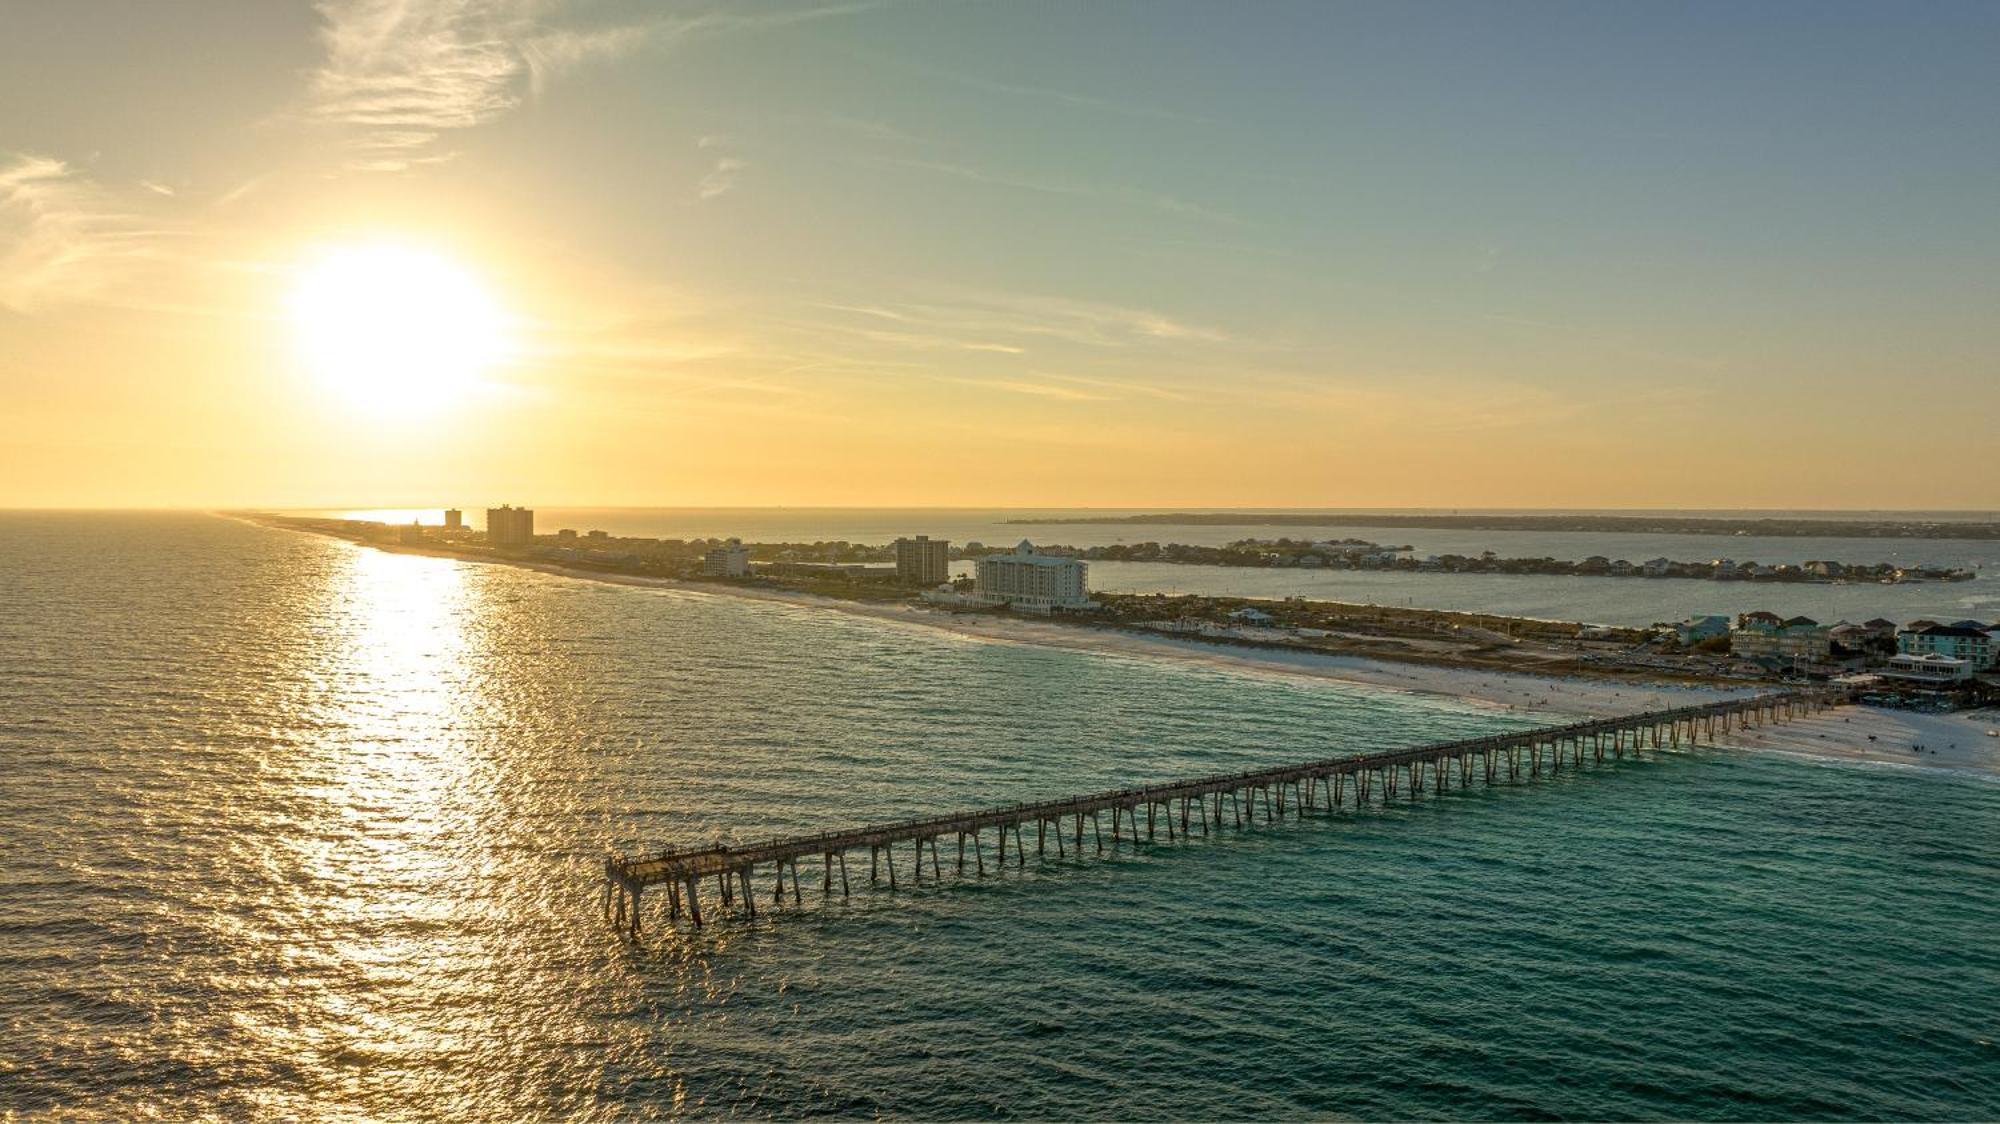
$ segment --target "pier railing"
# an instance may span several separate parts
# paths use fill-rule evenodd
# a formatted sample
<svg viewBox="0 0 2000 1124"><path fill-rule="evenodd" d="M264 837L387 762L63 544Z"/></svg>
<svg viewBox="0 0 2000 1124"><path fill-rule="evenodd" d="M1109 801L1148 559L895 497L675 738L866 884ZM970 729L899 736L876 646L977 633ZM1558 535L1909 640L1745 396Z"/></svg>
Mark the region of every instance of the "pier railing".
<svg viewBox="0 0 2000 1124"><path fill-rule="evenodd" d="M788 883L794 905L803 902L798 860L816 857L823 895L830 896L837 876L843 897L851 892L846 855L868 847L871 884L879 883L885 857L890 889L897 886L895 843L914 843L914 880L921 883L927 846L933 880L944 877L936 840L947 835L956 837L955 871L965 874L968 839L977 872L985 873L984 833L996 832L999 862L1005 864L1011 831L1017 866L1027 861L1022 825L1034 825L1036 854L1046 856L1052 837L1058 857L1066 857L1065 826L1077 852L1083 852L1085 816L1098 852L1104 849L1102 813L1111 812L1111 847L1140 842L1140 811L1145 813L1144 839L1153 841L1163 820L1168 840L1255 822L1260 800L1266 821L1313 813L1419 797L1427 785L1435 794L1484 779L1485 783L1539 776L1632 752L1697 742L1747 725L1777 722L1835 705L1838 696L1817 691L1788 691L1690 706L1167 782L738 844L664 850L641 856L607 858L605 910L610 915L615 891L617 920L638 933L640 896L649 886L666 886L670 919L702 924L701 883L713 875L719 903L756 915L753 873L762 866L776 873L773 904L782 904Z"/></svg>

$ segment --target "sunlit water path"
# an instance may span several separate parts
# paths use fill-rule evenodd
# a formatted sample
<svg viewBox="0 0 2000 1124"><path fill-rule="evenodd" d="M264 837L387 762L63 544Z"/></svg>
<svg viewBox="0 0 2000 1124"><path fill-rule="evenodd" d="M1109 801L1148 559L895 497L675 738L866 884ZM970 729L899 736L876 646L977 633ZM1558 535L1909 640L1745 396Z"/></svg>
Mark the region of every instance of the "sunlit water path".
<svg viewBox="0 0 2000 1124"><path fill-rule="evenodd" d="M1704 753L1629 764L1531 788L1482 790L1377 816L1267 831L814 909L783 923L619 942L596 917L597 871L605 849L816 828L1473 733L1525 718L1289 677L978 641L812 609L646 590L380 552L198 516L2 515L0 535L0 1108L100 1117L645 1118L682 1112L934 1116L1991 1117L2000 1114L2000 786L1967 776Z"/></svg>

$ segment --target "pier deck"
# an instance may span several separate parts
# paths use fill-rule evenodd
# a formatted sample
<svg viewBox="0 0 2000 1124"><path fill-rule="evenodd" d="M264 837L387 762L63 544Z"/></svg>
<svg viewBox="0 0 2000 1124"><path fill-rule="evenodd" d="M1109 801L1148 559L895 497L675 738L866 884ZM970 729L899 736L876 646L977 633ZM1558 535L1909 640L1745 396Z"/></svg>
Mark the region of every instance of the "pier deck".
<svg viewBox="0 0 2000 1124"><path fill-rule="evenodd" d="M1692 744L1744 726L1777 722L1834 706L1836 695L1795 691L1533 729L1083 795L728 846L670 850L643 856L607 858L604 909L618 924L639 934L641 894L650 887L666 887L669 920L704 924L701 884L714 879L714 902L756 916L755 873L764 867L775 875L771 904L804 901L799 860L812 858L823 896L852 893L847 855L867 848L869 884L897 887L896 845L910 844L909 881L921 884L927 864L934 882L945 877L937 840L954 838L953 873L966 875L969 840L974 873L985 874L985 835L993 834L999 864L1007 863L1010 834L1015 865L1025 865L1029 843L1022 827L1031 826L1036 856L1084 854L1086 819L1095 854L1107 845L1103 815L1110 813L1109 846L1183 837L1256 823L1260 809L1267 822L1350 807L1355 810L1474 784L1530 779L1641 750Z"/></svg>

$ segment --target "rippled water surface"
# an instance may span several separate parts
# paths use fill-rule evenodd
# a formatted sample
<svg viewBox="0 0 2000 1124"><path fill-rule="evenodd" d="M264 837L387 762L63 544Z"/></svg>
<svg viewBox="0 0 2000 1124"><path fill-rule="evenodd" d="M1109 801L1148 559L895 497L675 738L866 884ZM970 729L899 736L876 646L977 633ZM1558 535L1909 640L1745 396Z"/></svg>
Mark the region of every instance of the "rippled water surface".
<svg viewBox="0 0 2000 1124"><path fill-rule="evenodd" d="M831 826L1452 736L1522 722L1521 717L1273 675L977 641L811 609L568 580L519 570L392 554L200 516L0 515L0 1111L110 1118L645 1118L690 1112L781 1116L1994 1118L2000 1106L2000 786L1978 777L1700 752L1353 816L822 904L688 938L660 924L634 945L602 925L598 876L606 850Z"/></svg>

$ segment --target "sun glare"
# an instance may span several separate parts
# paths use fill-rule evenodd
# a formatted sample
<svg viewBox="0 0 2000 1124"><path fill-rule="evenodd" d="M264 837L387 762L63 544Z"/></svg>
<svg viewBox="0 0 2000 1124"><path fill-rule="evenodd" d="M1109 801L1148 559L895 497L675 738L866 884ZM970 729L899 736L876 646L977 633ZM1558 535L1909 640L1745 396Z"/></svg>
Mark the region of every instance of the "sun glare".
<svg viewBox="0 0 2000 1124"><path fill-rule="evenodd" d="M447 259L430 252L396 245L353 246L329 252L304 267L292 296L291 315L300 353L315 375L344 398L372 411L393 414L425 413L464 399L487 372L507 358L509 347L506 314L475 276Z"/></svg>

